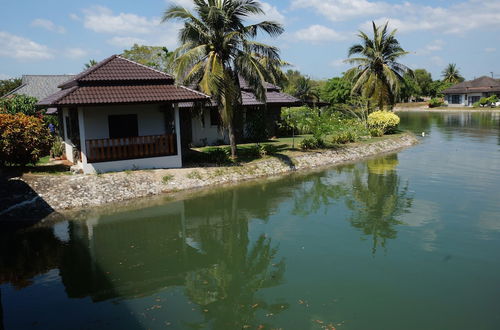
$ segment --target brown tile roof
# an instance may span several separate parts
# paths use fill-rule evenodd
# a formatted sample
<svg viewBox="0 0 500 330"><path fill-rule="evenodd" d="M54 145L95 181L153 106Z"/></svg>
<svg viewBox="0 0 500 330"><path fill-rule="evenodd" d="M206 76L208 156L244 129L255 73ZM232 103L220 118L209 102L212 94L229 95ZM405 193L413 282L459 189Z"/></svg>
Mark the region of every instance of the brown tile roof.
<svg viewBox="0 0 500 330"><path fill-rule="evenodd" d="M186 87L174 85L174 78L167 74L116 55L113 55L81 73L61 85L62 90L51 95L40 101L39 106L86 105L132 103L177 102L192 102L208 100L209 96Z"/></svg>
<svg viewBox="0 0 500 330"><path fill-rule="evenodd" d="M174 79L171 75L132 61L117 55L113 55L77 75L72 79L60 85L59 88L67 88L78 84L82 85L86 83L109 82L114 82L119 81L123 82L132 81L169 81L173 83Z"/></svg>
<svg viewBox="0 0 500 330"><path fill-rule="evenodd" d="M443 91L443 94L457 94L472 93L476 92L480 93L485 92L500 92L500 83L498 80L491 78L487 76L482 76L482 77L475 79L471 81L465 81L449 88Z"/></svg>
<svg viewBox="0 0 500 330"><path fill-rule="evenodd" d="M207 100L207 96L201 93L194 91L182 86L159 84L155 85L95 86L71 87L55 94L39 102L39 105L44 106L81 105L112 104L129 103L147 103L185 101L190 102Z"/></svg>

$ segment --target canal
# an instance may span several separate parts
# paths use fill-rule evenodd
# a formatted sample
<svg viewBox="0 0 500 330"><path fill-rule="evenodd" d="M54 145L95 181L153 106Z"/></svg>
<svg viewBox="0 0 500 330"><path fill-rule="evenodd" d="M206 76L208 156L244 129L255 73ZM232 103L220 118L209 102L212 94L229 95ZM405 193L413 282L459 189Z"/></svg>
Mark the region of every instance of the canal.
<svg viewBox="0 0 500 330"><path fill-rule="evenodd" d="M500 113L424 113L402 112L402 128L415 132L421 139L421 144L401 152L345 166L223 188L171 200L162 197L141 206L125 205L103 210L92 210L63 222L41 225L14 233L0 234L0 328L13 329L413 329L499 329L500 319Z"/></svg>

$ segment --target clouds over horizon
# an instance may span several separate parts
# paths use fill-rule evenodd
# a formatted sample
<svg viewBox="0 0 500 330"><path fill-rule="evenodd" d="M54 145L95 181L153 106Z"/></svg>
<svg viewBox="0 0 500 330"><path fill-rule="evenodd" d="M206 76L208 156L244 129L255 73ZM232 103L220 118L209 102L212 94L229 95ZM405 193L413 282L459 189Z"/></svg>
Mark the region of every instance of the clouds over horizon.
<svg viewBox="0 0 500 330"><path fill-rule="evenodd" d="M0 45L2 45L0 48L0 57L8 57L16 59L25 60L41 60L54 58L53 57L52 51L46 46L38 43L26 38L8 33L9 32L0 31Z"/></svg>

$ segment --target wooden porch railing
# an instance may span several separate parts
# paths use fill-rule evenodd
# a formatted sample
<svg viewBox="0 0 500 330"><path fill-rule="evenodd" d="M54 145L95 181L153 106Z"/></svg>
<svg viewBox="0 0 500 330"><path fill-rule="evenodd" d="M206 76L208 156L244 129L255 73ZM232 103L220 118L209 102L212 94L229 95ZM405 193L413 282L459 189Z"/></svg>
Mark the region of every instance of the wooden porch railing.
<svg viewBox="0 0 500 330"><path fill-rule="evenodd" d="M176 140L176 134L167 135L145 136L110 139L96 139L86 140L87 161L91 163L112 161L133 159L159 157L173 155L177 155Z"/></svg>

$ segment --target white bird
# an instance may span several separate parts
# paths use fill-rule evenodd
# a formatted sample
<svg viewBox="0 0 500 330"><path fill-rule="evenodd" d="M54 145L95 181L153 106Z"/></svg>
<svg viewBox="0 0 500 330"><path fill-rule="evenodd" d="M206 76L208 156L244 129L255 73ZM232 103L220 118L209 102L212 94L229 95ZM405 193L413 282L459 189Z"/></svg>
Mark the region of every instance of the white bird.
<svg viewBox="0 0 500 330"><path fill-rule="evenodd" d="M422 137L425 137L426 133L424 132L421 133Z"/></svg>

